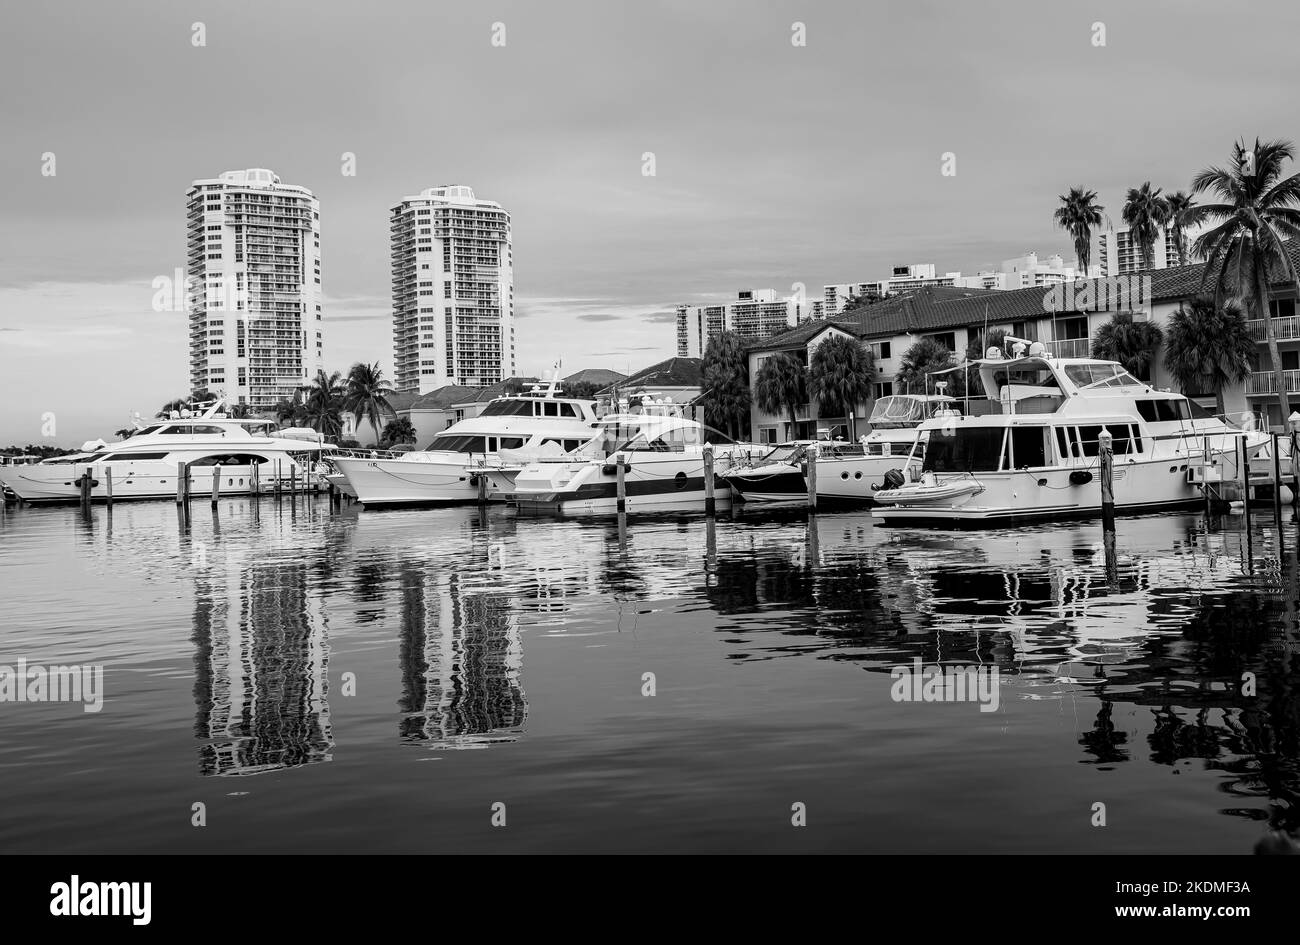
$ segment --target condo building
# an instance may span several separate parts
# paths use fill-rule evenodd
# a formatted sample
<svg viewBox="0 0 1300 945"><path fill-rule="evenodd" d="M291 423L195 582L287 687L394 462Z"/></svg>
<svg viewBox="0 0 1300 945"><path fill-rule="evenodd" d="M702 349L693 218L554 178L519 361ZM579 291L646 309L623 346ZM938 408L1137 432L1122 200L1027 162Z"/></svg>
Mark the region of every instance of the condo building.
<svg viewBox="0 0 1300 945"><path fill-rule="evenodd" d="M398 390L424 394L446 385L487 386L516 374L510 214L497 203L477 199L469 186L432 187L402 200L391 209L390 226L395 383Z"/></svg>
<svg viewBox="0 0 1300 945"><path fill-rule="evenodd" d="M796 297L780 298L774 289L740 290L735 300L727 304L704 305L678 305L676 311L677 357L701 357L709 341L724 330L734 331L747 340L756 340L783 331L807 318L820 316L821 302L801 302Z"/></svg>
<svg viewBox="0 0 1300 945"><path fill-rule="evenodd" d="M1108 278L1146 269L1138 242L1133 239L1128 225L1115 228L1108 228L1098 234L1097 256L1101 275ZM1159 226L1154 240L1151 269L1173 268L1182 264L1171 231ZM1195 264L1204 260L1192 253L1192 245L1204 228L1198 227L1184 229L1186 264Z"/></svg>
<svg viewBox="0 0 1300 945"><path fill-rule="evenodd" d="M190 379L192 394L208 391L224 393L229 403L247 405L255 411L271 409L281 399L292 399L323 365L319 202L308 188L284 184L270 169L254 168L224 172L216 178L194 181L187 192L187 246L186 293L190 330Z"/></svg>

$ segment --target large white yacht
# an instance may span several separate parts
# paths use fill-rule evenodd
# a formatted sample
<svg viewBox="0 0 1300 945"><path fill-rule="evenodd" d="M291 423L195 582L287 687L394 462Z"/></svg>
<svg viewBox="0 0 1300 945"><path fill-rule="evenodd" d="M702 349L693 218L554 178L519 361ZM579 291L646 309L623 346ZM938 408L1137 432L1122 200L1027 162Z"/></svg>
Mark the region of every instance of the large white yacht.
<svg viewBox="0 0 1300 945"><path fill-rule="evenodd" d="M290 481L307 482L320 456L335 448L330 444L282 434L273 421L229 418L223 412L223 400L219 399L197 413L174 411L170 418L146 425L136 420L137 430L125 439L111 444L101 440L83 445L82 451L33 464L0 466L0 482L28 503L79 500L83 475L90 475L92 501L106 498L108 485L106 471L111 470L114 500L173 497L177 492L178 464L187 463L192 490L210 490L213 472L219 465L222 495L250 493L256 480L264 491L273 488L277 474L286 486Z"/></svg>
<svg viewBox="0 0 1300 945"><path fill-rule="evenodd" d="M1042 344L1008 338L1014 349L1010 358L994 347L970 366L978 368L986 398L970 416L947 411L920 424L910 455L899 460L898 487L876 491L873 517L889 523L914 522L945 526L1014 522L1100 514L1099 436L1104 429L1112 435L1114 503L1117 511L1150 511L1192 506L1205 500L1197 482L1206 478L1229 480L1236 475L1235 449L1243 437L1251 455L1269 442L1268 434L1241 430L1200 411L1186 397L1139 382L1114 361L1051 357Z"/></svg>
<svg viewBox="0 0 1300 945"><path fill-rule="evenodd" d="M596 435L574 455L565 457L542 457L519 470L514 479L513 500L519 510L565 514L604 514L617 512L617 461L625 460L625 507L628 512L700 511L705 508L706 496L704 447L707 439L714 441L715 508L729 508L732 497L721 474L756 451L753 445L733 443L716 434L706 433L704 426L682 415L681 407L667 398L658 399L645 397L638 413L621 412L603 417L596 426Z"/></svg>
<svg viewBox="0 0 1300 945"><path fill-rule="evenodd" d="M539 456L564 454L578 448L592 438L596 417L594 401L561 397L555 381L547 388L536 386L527 394L501 396L490 401L478 416L461 420L435 436L425 449L399 455L370 451L335 452L328 460L347 481L338 484L368 506L390 505L450 504L477 500L479 475L487 479L487 498L498 501L508 496L513 471ZM490 478L483 474L488 470L502 471Z"/></svg>

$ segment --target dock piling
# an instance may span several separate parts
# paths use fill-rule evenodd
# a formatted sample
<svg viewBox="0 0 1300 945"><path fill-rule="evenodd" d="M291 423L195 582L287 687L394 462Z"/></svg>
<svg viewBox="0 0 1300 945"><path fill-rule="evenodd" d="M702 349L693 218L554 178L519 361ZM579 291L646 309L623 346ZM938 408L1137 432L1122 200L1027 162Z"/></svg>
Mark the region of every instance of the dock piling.
<svg viewBox="0 0 1300 945"><path fill-rule="evenodd" d="M808 496L808 508L815 512L817 505L817 462L819 449L818 445L814 443L807 448L806 461L806 477Z"/></svg>
<svg viewBox="0 0 1300 945"><path fill-rule="evenodd" d="M111 508L113 501L113 484L111 467L105 465L104 469L105 481L105 491L106 507Z"/></svg>
<svg viewBox="0 0 1300 945"><path fill-rule="evenodd" d="M1098 452L1100 471L1101 508L1103 523L1103 531L1112 533L1115 528L1115 520L1113 486L1113 436L1107 428L1103 427L1098 438Z"/></svg>
<svg viewBox="0 0 1300 945"><path fill-rule="evenodd" d="M1280 451L1280 436L1276 433L1271 433L1271 452L1273 463L1273 484L1274 514L1276 522L1280 528L1282 518L1282 503L1281 496L1283 484L1281 472Z"/></svg>
<svg viewBox="0 0 1300 945"><path fill-rule="evenodd" d="M1248 526L1250 511L1250 472L1248 450L1244 434L1237 439L1237 459L1240 476L1243 522Z"/></svg>
<svg viewBox="0 0 1300 945"><path fill-rule="evenodd" d="M213 508L217 507L220 495L221 477L221 466L218 464L213 467L211 497L211 504Z"/></svg>
<svg viewBox="0 0 1300 945"><path fill-rule="evenodd" d="M91 502L92 482L92 469L88 464L84 469L83 474L79 482L80 494L80 502L83 508L88 508Z"/></svg>
<svg viewBox="0 0 1300 945"><path fill-rule="evenodd" d="M188 468L186 463L182 462L178 462L177 467L177 505L187 505L189 495L188 482Z"/></svg>
<svg viewBox="0 0 1300 945"><path fill-rule="evenodd" d="M624 454L620 453L616 457L616 511L621 514L627 512L626 481L626 462Z"/></svg>
<svg viewBox="0 0 1300 945"><path fill-rule="evenodd" d="M705 514L712 517L715 513L715 491L713 446L709 443L705 443L703 449L704 474L705 488Z"/></svg>

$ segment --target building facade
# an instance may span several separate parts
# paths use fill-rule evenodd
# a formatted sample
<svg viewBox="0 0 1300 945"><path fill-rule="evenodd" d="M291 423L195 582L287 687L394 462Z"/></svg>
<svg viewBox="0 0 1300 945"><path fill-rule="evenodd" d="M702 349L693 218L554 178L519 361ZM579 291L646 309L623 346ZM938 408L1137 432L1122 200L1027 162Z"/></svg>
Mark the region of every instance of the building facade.
<svg viewBox="0 0 1300 945"><path fill-rule="evenodd" d="M1130 229L1127 225L1105 229L1097 235L1097 257L1100 269L1099 276L1106 277L1123 275L1145 269L1140 247L1131 235ZM1153 246L1152 269L1176 268L1182 264L1172 235L1165 227L1159 227ZM1185 250L1189 266L1202 260L1192 254L1191 248L1195 239L1204 229L1200 227L1184 230Z"/></svg>
<svg viewBox="0 0 1300 945"><path fill-rule="evenodd" d="M498 203L476 199L471 187L455 185L431 188L404 199L391 209L390 224L395 385L399 390L425 393L450 384L484 387L514 375L516 362L510 215Z"/></svg>
<svg viewBox="0 0 1300 945"><path fill-rule="evenodd" d="M323 366L323 339L319 202L308 188L285 184L269 169L254 168L224 172L219 177L194 181L187 192L187 249L186 288L190 335L190 385L194 395L206 390L224 393L229 403L246 405L255 411L269 410L281 399L291 399Z"/></svg>
<svg viewBox="0 0 1300 945"><path fill-rule="evenodd" d="M787 298L779 297L774 289L740 290L735 301L716 305L678 305L676 311L676 346L678 358L700 358L710 339L727 330L734 331L747 340L755 340L784 331L801 321L820 314L820 303L810 303L794 297Z"/></svg>

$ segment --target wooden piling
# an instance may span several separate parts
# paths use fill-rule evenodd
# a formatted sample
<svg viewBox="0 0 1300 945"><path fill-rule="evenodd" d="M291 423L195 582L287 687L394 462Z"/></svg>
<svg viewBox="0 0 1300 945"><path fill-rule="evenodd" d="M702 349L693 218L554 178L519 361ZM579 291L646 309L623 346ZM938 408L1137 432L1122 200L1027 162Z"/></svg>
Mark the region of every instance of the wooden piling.
<svg viewBox="0 0 1300 945"><path fill-rule="evenodd" d="M624 455L620 453L616 457L616 493L617 497L616 508L617 512L623 515L627 510L626 485L625 477L626 473L626 467Z"/></svg>
<svg viewBox="0 0 1300 945"><path fill-rule="evenodd" d="M290 469L290 492L291 496L296 495L297 489L297 468L296 464L291 464Z"/></svg>
<svg viewBox="0 0 1300 945"><path fill-rule="evenodd" d="M1204 439L1203 452L1202 486L1205 502L1205 514L1207 518L1207 529L1208 521L1212 514L1212 506L1211 489L1209 477L1213 466L1213 455L1211 451L1210 439L1207 435Z"/></svg>
<svg viewBox="0 0 1300 945"><path fill-rule="evenodd" d="M1115 530L1115 520L1113 486L1113 436L1104 426L1098 438L1098 450L1100 473L1101 509L1103 522L1103 532Z"/></svg>
<svg viewBox="0 0 1300 945"><path fill-rule="evenodd" d="M1237 458L1240 476L1243 520L1248 524L1250 511L1250 476L1248 452L1244 433L1237 439Z"/></svg>
<svg viewBox="0 0 1300 945"><path fill-rule="evenodd" d="M220 495L221 479L221 467L220 464L213 466L211 497L211 504L213 508L217 507Z"/></svg>
<svg viewBox="0 0 1300 945"><path fill-rule="evenodd" d="M106 507L111 508L113 501L113 484L111 467L105 465L104 469L105 483L105 491Z"/></svg>
<svg viewBox="0 0 1300 945"><path fill-rule="evenodd" d="M253 463L250 484L250 492L255 497L260 496L260 463Z"/></svg>
<svg viewBox="0 0 1300 945"><path fill-rule="evenodd" d="M713 449L711 444L706 443L703 448L704 477L705 491L705 514L712 517L715 513L715 496L714 463Z"/></svg>
<svg viewBox="0 0 1300 945"><path fill-rule="evenodd" d="M92 482L92 469L89 465L85 467L79 483L80 491L80 501L82 506L88 508L91 502Z"/></svg>
<svg viewBox="0 0 1300 945"><path fill-rule="evenodd" d="M487 502L487 478L484 472L480 472L476 477L477 483L477 501L480 506L486 506Z"/></svg>
<svg viewBox="0 0 1300 945"><path fill-rule="evenodd" d="M177 504L182 505L186 504L188 497L188 487L187 478L188 474L187 465L183 462L178 462L177 467Z"/></svg>
<svg viewBox="0 0 1300 945"><path fill-rule="evenodd" d="M277 500L280 499L282 492L282 477L281 460L277 459L275 461L275 492Z"/></svg>
<svg viewBox="0 0 1300 945"><path fill-rule="evenodd" d="M806 478L808 494L808 509L815 511L817 506L817 462L819 449L816 443L807 447L806 458Z"/></svg>

